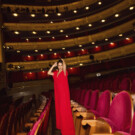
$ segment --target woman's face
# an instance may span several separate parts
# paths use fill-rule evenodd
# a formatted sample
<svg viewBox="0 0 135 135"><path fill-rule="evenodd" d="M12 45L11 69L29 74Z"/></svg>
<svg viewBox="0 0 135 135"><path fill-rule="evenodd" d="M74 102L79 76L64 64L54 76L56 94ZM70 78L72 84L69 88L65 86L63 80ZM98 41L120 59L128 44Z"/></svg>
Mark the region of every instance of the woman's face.
<svg viewBox="0 0 135 135"><path fill-rule="evenodd" d="M58 68L59 70L63 70L63 64L62 63L58 63Z"/></svg>

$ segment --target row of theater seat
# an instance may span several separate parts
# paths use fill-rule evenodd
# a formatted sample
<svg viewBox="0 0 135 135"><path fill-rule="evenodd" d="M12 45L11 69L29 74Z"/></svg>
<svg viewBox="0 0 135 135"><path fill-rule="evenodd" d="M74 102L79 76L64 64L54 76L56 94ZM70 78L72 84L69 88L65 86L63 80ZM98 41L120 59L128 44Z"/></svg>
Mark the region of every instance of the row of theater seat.
<svg viewBox="0 0 135 135"><path fill-rule="evenodd" d="M134 119L133 116L133 104L131 96L127 91L122 91L118 93L112 98L112 93L108 90L103 91L105 92L99 92L99 90L95 90L93 91L89 89L90 90L80 89L76 89L71 92L71 104L73 117L75 126L76 134L77 135L88 135L95 134L95 135L99 134L110 135L114 134L125 135L135 135L135 113L134 115Z"/></svg>
<svg viewBox="0 0 135 135"><path fill-rule="evenodd" d="M47 129L49 117L50 108L52 99L52 98L51 94L49 97L47 95L43 95L49 98L48 99L49 100L42 101L42 103L39 108L38 108L34 114L35 115L30 117L30 122L26 123L25 124L25 128L29 128L30 131L28 132L21 132L16 134L19 135L46 135L47 133Z"/></svg>
<svg viewBox="0 0 135 135"><path fill-rule="evenodd" d="M81 88L82 89L90 89L94 90L96 89L100 89L100 91L104 91L104 90L108 89L114 92L119 92L123 90L130 91L128 92L135 93L135 72L129 72L123 73L123 72L121 73L117 73L109 75L93 78L82 83L81 86L79 85Z"/></svg>
<svg viewBox="0 0 135 135"><path fill-rule="evenodd" d="M52 98L53 97L50 97L48 103L44 106L46 107L41 106L38 111L39 112L39 116L37 120L33 125L32 129L31 130L28 134L29 135L45 135L47 131L47 128L49 116L50 109Z"/></svg>
<svg viewBox="0 0 135 135"><path fill-rule="evenodd" d="M44 116L45 121L48 121L48 117L49 113L50 105L47 103L48 101L41 104L40 108L37 111L36 109L36 113L34 113L36 105L36 100L33 95L27 102L23 103L23 97L20 98L14 101L12 97L11 97L6 96L0 99L1 102L0 103L0 135L12 135L21 134L18 132L26 131L24 132L29 132L30 128L28 123L27 125L27 122L32 122L31 124L31 128L33 126L33 122L34 122L37 121L38 117L43 110L44 109L45 113L44 111L45 118ZM47 97L51 94L47 92L46 94L45 92L40 95L43 95ZM44 122L44 124L42 123L43 126L39 126L41 127L45 126L46 122ZM33 112L35 117L33 120L32 118ZM39 132L43 130L39 129ZM49 98L49 103L50 101L50 99L52 98ZM29 133L24 133L27 134ZM44 129L43 131L45 131ZM41 133L40 135L42 135ZM48 104L45 104L46 103Z"/></svg>
<svg viewBox="0 0 135 135"><path fill-rule="evenodd" d="M8 107L6 108L7 109L3 108L4 111L1 110L2 113L0 113L1 114L0 117L1 115L0 122L0 135L15 135L17 131L19 131L21 129L22 125L27 119L28 118L31 111L33 100L34 99L31 99L27 102L26 103L22 103L22 98L20 98L15 101L15 102L7 104L1 105L3 107Z"/></svg>

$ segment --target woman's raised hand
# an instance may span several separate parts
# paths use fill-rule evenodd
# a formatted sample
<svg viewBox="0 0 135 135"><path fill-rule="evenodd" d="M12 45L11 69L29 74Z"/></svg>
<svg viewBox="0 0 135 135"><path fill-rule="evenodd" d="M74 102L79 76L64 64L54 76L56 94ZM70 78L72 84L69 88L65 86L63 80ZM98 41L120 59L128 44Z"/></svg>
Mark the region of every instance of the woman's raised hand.
<svg viewBox="0 0 135 135"><path fill-rule="evenodd" d="M53 65L53 67L56 67L57 66L57 62L56 61Z"/></svg>

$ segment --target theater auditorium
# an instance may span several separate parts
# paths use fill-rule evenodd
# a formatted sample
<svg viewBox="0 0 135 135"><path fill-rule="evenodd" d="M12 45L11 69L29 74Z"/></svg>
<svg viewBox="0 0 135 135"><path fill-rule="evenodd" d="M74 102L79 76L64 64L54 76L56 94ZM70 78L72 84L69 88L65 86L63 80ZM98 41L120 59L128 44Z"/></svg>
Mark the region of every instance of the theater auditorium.
<svg viewBox="0 0 135 135"><path fill-rule="evenodd" d="M1 0L0 3L0 135L135 135L135 0Z"/></svg>

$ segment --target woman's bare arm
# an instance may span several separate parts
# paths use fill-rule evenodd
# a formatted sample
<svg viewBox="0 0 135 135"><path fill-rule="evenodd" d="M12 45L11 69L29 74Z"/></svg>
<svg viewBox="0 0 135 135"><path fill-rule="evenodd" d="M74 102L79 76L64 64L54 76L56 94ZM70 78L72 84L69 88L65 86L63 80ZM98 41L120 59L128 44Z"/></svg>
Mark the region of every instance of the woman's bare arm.
<svg viewBox="0 0 135 135"><path fill-rule="evenodd" d="M56 61L48 71L47 74L50 75L54 75L54 73L52 71L55 66L57 66L57 62Z"/></svg>
<svg viewBox="0 0 135 135"><path fill-rule="evenodd" d="M63 69L65 76L66 74L66 64L64 60L65 59L61 59L63 62Z"/></svg>

